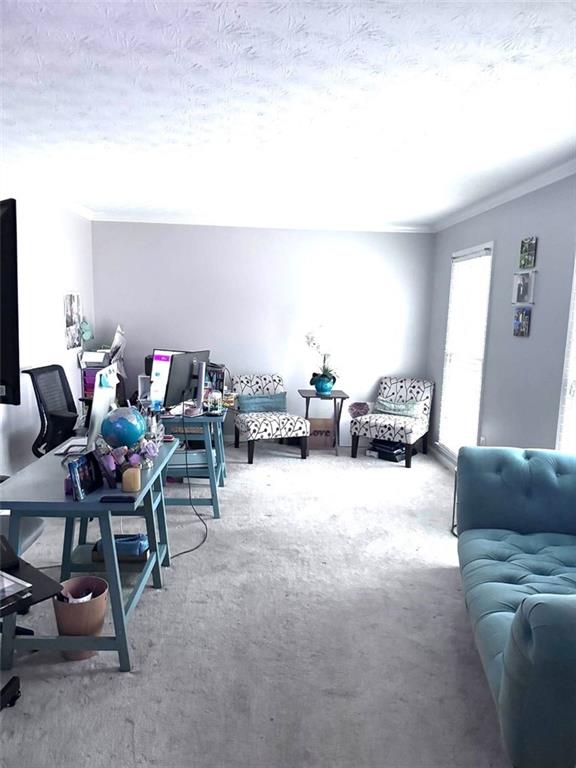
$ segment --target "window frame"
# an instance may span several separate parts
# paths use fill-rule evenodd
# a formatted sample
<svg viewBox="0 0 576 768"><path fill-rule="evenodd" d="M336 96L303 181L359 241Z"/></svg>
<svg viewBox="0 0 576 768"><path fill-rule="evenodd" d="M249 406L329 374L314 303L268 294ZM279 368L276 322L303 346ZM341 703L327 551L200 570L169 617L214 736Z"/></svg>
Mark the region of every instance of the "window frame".
<svg viewBox="0 0 576 768"><path fill-rule="evenodd" d="M471 247L453 252L450 261L450 284L446 317L445 334L442 361L442 385L438 415L438 433L435 445L437 451L455 466L457 462L457 456L452 449L441 442L440 437L440 431L442 408L442 400L444 392L444 378L446 361L451 298L453 289L452 274L453 266L455 262L490 256L490 267L488 297L486 312L486 325L483 349L480 382L480 397L478 415L478 422L476 438L476 445L485 444L481 433L485 407L486 359L487 355L489 328L492 310L493 292L493 279L495 266L494 251L494 241L488 241Z"/></svg>
<svg viewBox="0 0 576 768"><path fill-rule="evenodd" d="M572 358L576 359L576 254L575 252L573 276L570 297L570 301L564 357L564 361L561 385L555 446L556 450L567 450L561 446L561 442L564 430L564 420L567 407L569 384L571 387L576 379L568 379L571 368Z"/></svg>

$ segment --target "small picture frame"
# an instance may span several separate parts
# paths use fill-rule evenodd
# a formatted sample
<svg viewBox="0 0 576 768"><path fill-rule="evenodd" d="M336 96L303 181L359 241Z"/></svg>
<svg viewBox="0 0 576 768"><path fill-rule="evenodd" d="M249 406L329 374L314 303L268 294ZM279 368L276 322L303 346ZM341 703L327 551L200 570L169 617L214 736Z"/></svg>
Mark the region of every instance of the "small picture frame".
<svg viewBox="0 0 576 768"><path fill-rule="evenodd" d="M523 306L515 308L514 312L513 335L516 337L528 337L530 334L532 307L528 306Z"/></svg>
<svg viewBox="0 0 576 768"><path fill-rule="evenodd" d="M522 239L520 248L519 269L523 270L534 269L536 262L537 238L536 236L531 236L526 238Z"/></svg>
<svg viewBox="0 0 576 768"><path fill-rule="evenodd" d="M513 304L534 304L534 290L537 271L531 271L529 272L519 272L514 274L512 301Z"/></svg>

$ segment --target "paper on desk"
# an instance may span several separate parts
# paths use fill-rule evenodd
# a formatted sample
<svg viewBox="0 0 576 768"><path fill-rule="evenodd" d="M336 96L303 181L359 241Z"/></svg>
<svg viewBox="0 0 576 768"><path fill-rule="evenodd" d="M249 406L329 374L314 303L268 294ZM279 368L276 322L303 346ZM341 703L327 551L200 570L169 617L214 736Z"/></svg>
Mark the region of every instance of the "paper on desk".
<svg viewBox="0 0 576 768"><path fill-rule="evenodd" d="M100 351L82 351L78 356L79 364L81 368L92 367L90 366L104 367L107 362L108 353Z"/></svg>
<svg viewBox="0 0 576 768"><path fill-rule="evenodd" d="M25 592L33 586L29 583L21 580L5 572L0 571L0 599L4 600L5 599L19 593Z"/></svg>

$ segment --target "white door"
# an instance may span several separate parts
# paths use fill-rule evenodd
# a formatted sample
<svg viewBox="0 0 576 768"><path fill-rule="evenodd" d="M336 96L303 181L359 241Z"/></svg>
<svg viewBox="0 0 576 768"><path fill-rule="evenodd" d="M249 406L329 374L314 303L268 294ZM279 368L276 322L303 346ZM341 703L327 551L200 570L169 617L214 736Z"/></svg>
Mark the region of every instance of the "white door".
<svg viewBox="0 0 576 768"><path fill-rule="evenodd" d="M560 411L557 446L560 451L576 452L576 270L575 270L573 286L571 314L567 339L566 360L563 380L561 406Z"/></svg>
<svg viewBox="0 0 576 768"><path fill-rule="evenodd" d="M493 243L486 244L453 254L452 262L448 316L442 385L439 432L440 447L453 457L457 456L460 447L467 445L477 445L481 404L485 348L491 277Z"/></svg>

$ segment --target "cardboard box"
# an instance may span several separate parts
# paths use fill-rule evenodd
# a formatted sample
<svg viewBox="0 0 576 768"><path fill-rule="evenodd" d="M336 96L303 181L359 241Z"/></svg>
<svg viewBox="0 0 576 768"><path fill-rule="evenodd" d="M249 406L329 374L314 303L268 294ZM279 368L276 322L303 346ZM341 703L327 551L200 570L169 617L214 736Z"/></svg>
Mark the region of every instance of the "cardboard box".
<svg viewBox="0 0 576 768"><path fill-rule="evenodd" d="M333 420L330 418L312 418L309 419L311 427L310 433L309 444L310 449L329 449L333 448Z"/></svg>

